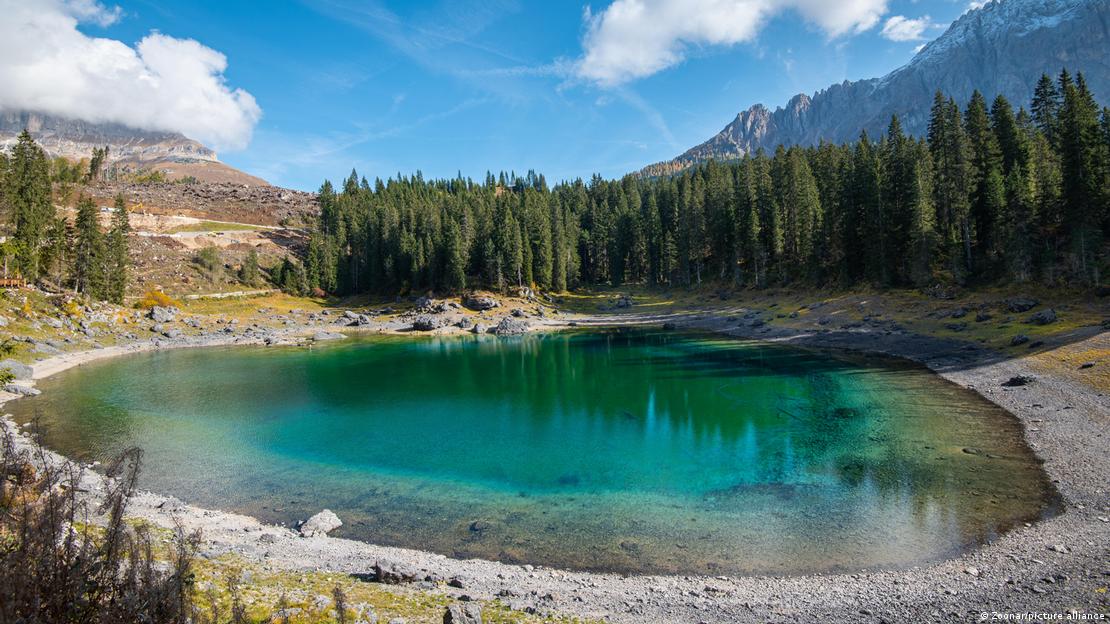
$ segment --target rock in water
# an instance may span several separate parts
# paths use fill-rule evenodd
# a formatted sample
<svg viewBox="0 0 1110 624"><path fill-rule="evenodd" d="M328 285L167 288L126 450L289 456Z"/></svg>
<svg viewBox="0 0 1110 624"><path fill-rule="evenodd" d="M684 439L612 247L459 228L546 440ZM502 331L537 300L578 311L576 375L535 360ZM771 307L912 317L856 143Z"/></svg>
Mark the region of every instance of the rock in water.
<svg viewBox="0 0 1110 624"><path fill-rule="evenodd" d="M33 387L20 384L11 383L4 386L3 389L6 392L22 396L37 396L42 392Z"/></svg>
<svg viewBox="0 0 1110 624"><path fill-rule="evenodd" d="M1030 316L1028 320L1029 324L1042 325L1047 325L1056 322L1057 316L1053 309L1045 309L1047 310L1042 310Z"/></svg>
<svg viewBox="0 0 1110 624"><path fill-rule="evenodd" d="M313 336L313 340L318 342L344 339L347 337L341 333L331 332L322 330L314 333Z"/></svg>
<svg viewBox="0 0 1110 624"><path fill-rule="evenodd" d="M450 604L444 614L443 621L444 624L482 624L482 616L480 606L474 603Z"/></svg>
<svg viewBox="0 0 1110 624"><path fill-rule="evenodd" d="M329 532L339 528L343 524L336 514L330 510L325 509L310 518L300 526L299 531L303 537L326 536Z"/></svg>

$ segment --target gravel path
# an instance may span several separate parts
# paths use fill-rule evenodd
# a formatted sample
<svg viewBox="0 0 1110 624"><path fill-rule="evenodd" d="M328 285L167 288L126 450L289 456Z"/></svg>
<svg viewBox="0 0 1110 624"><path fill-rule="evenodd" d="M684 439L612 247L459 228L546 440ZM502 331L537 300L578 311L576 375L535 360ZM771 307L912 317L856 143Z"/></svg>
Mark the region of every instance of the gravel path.
<svg viewBox="0 0 1110 624"><path fill-rule="evenodd" d="M895 355L921 362L952 382L975 390L1015 415L1024 425L1027 439L1061 494L1064 511L1051 519L1018 529L956 559L900 571L864 571L854 574L785 577L633 577L560 571L474 560L461 561L434 554L326 537L302 538L289 529L262 524L247 516L196 508L154 493L139 493L129 511L163 527L202 528L204 556L233 553L274 568L326 570L368 575L376 564L425 578L461 580L462 589L439 584L432 591L484 600L498 597L515 609L602 618L616 622L926 622L981 621L981 614L1006 613L1110 613L1110 489L1110 398L1066 375L1047 373L1022 360L1002 358L996 353L963 343L900 332L868 330L799 332L794 330L740 327L717 312L666 318L679 326L722 332L744 338L782 341L809 347L842 348ZM94 359L152 347L144 346L102 350L54 358L36 365L36 379ZM1110 335L1092 330L1082 338L1093 349L1110 349ZM88 471L83 483L93 497L104 490L101 475ZM1000 383L1017 375L1035 375L1036 381L1022 388L1003 388ZM612 317L577 318L581 326L613 324ZM171 347L232 343L228 340L193 339L195 344L163 344ZM629 315L621 323L659 322L658 318ZM304 328L286 330L284 336L292 341ZM565 323L547 322L539 328L565 327Z"/></svg>

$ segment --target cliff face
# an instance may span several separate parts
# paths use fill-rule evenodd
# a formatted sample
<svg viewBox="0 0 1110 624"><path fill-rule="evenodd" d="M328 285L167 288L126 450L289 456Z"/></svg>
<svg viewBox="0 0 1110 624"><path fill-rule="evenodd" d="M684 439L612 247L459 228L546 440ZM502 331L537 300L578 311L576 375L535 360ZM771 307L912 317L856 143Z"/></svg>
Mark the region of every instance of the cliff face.
<svg viewBox="0 0 1110 624"><path fill-rule="evenodd" d="M198 142L178 133L141 130L114 123L96 123L31 112L0 112L0 148L11 146L24 129L28 130L40 146L51 156L77 160L90 157L94 148L109 146L108 163L125 171L142 169L163 171L171 179L192 176L204 181L237 183L253 186L268 185L266 181L233 168L219 161L216 152Z"/></svg>
<svg viewBox="0 0 1110 624"><path fill-rule="evenodd" d="M1084 74L1093 93L1100 102L1110 102L1110 3L1106 0L995 0L962 16L942 35L922 49L908 64L883 77L833 85L811 96L797 95L785 106L772 111L760 104L741 113L717 135L670 161L645 168L643 173L653 175L673 171L710 158L734 158L763 149L770 151L779 145L813 145L823 140L839 143L855 140L863 129L874 137L885 131L892 115L898 114L907 133L924 135L934 94L938 89L964 103L977 88L990 100L1001 93L1016 106L1027 106L1037 80L1044 72L1054 77L1064 68Z"/></svg>

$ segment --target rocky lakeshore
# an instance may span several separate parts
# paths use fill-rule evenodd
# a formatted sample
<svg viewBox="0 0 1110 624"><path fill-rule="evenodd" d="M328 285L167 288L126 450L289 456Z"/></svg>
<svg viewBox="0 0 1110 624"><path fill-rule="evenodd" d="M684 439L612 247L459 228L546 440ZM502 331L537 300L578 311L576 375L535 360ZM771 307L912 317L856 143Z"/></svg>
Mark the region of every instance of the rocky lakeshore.
<svg viewBox="0 0 1110 624"><path fill-rule="evenodd" d="M742 309L670 315L558 315L533 310L485 312L489 325L477 320L467 329L461 310L428 300L404 317L347 312L282 319L276 328L179 335L51 357L34 365L32 379L39 379L92 360L148 349L237 344L292 344L339 339L347 331L408 332L418 323L436 333L472 331L480 322L484 331L506 324L506 333L562 328L573 325L650 324L721 332L741 338L782 341L807 347L846 349L904 357L922 363L950 381L975 390L1011 413L1023 423L1028 441L1061 495L1058 515L1011 532L955 558L906 570L858 571L837 575L784 577L664 577L591 574L473 560L461 561L430 553L378 546L265 524L243 515L200 509L155 493L140 493L130 507L131 514L160 526L203 530L202 556L210 558L231 554L273 569L337 571L380 582L401 584L466 600L498 600L520 612L564 614L620 622L644 622L945 621L980 620L980 614L993 612L1104 613L1110 609L1106 588L1110 581L1110 501L1107 488L1110 460L1106 452L1110 403L1106 395L1068 377L969 343L872 326L808 331L753 323ZM1099 351L1110 348L1110 336L1093 327L1069 338ZM94 499L104 491L103 477L89 469L82 485ZM1012 387L1002 385L1015 377L1032 380ZM463 308L484 307L482 302L463 302Z"/></svg>

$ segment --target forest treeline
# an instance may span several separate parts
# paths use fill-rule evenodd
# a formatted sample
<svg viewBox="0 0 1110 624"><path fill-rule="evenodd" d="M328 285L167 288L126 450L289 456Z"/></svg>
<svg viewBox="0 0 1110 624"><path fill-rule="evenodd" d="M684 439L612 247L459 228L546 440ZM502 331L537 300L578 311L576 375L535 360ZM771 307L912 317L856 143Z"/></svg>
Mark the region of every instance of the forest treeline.
<svg viewBox="0 0 1110 624"><path fill-rule="evenodd" d="M95 180L100 174L108 152L107 147L95 149L91 160L72 164L61 158L50 160L42 149L25 129L9 153L0 153L0 211L6 236L0 246L3 278L17 277L33 282L48 280L57 286L69 286L76 292L96 299L122 303L127 289L129 268L129 218L124 197L116 196L108 228L101 227L98 207L92 199L83 195L77 200L75 220L71 221L58 211L54 201L54 185L65 188L72 184Z"/></svg>
<svg viewBox="0 0 1110 624"><path fill-rule="evenodd" d="M1073 78L1065 69L1055 80L1043 75L1032 96L1030 110L1016 110L1003 96L989 102L977 91L962 110L953 99L937 92L926 137L907 137L896 117L878 140L863 133L855 144L784 148L727 162L711 161L672 177L575 180L549 188L542 174L487 176L483 183L461 178L427 181L419 174L370 183L353 172L338 190L326 181L320 191L321 214L313 229L303 265L288 260L274 271L274 279L287 290L352 294L534 285L559 291L578 286L606 284L690 285L709 281L755 287L780 284L827 286L923 286L939 283L975 284L1032 281L1098 285L1107 267L1106 242L1110 233L1110 111L1098 107L1081 74Z"/></svg>

